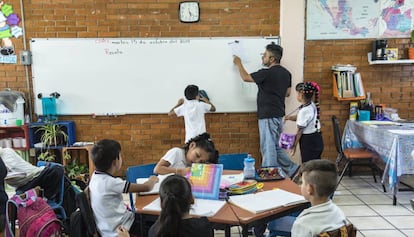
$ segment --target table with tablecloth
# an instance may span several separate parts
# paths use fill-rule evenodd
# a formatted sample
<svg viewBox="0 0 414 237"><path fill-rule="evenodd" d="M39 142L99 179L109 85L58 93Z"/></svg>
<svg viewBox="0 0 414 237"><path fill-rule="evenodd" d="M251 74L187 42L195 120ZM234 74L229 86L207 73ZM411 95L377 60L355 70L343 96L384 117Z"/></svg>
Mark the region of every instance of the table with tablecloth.
<svg viewBox="0 0 414 237"><path fill-rule="evenodd" d="M410 174L414 174L414 123L402 123L387 121L362 121L348 120L345 126L342 141L343 148L366 147L378 153L385 164L384 174L382 178L383 184L388 183L392 193L394 194L394 206L396 202L396 195L398 191L398 186L401 175Z"/></svg>

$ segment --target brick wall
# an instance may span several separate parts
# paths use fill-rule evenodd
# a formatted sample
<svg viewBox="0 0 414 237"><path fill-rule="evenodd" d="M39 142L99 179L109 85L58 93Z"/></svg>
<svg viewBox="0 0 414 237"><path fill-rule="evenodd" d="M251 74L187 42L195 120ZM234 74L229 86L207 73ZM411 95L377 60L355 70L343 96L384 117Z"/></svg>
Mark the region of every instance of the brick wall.
<svg viewBox="0 0 414 237"><path fill-rule="evenodd" d="M322 89L322 93L320 101L321 107L322 132L325 145L324 156L330 159L334 159L336 152L333 137L331 116L336 115L340 120L341 127L343 128L349 116L349 101L338 101L332 97L332 81L331 66L337 64L351 64L356 66L361 75L366 92L371 92L371 96L375 104L384 104L388 107L397 108L401 118L414 119L413 97L414 95L414 64L369 65L367 58L367 53L371 52L372 39L367 40L341 40L305 41L305 61L304 76L305 80L313 80L319 83ZM388 39L388 47L395 48L399 48L399 55L403 58L407 58L407 48L409 45L409 38L405 39Z"/></svg>
<svg viewBox="0 0 414 237"><path fill-rule="evenodd" d="M280 0L201 0L201 22L194 24L183 24L178 21L178 0L85 0L81 1L69 0L23 0L27 48L30 38L61 37L173 37L258 36L279 35ZM336 156L333 140L330 116L334 114L338 116L343 126L349 114L349 102L339 102L332 98L332 80L330 66L339 63L356 65L361 73L366 90L371 92L375 103L383 103L399 109L401 117L413 119L414 113L411 101L413 97L413 65L368 65L366 55L371 49L371 40L331 40L327 41L306 41L305 46L305 71L304 80L316 80L323 89L321 98L322 128L325 145L324 157L334 160ZM77 140L84 141L96 141L103 138L112 138L120 141L123 148L124 172L127 166L157 161L169 148L184 143L184 127L183 120L178 118L170 118L166 115L128 115L115 118L92 118L88 116L68 116L59 118L63 120L74 120L76 124ZM255 113L213 113L206 116L207 129L212 135L220 153L251 152L254 157L260 158L257 119ZM0 74L0 89L7 88L24 92L28 94L25 66L2 64ZM400 47L400 54L406 54L408 39L389 40L389 47ZM20 1L16 0L4 1L11 4L20 16ZM13 40L17 53L23 48L23 38ZM172 107L178 98L171 98ZM29 66L27 78L31 78Z"/></svg>

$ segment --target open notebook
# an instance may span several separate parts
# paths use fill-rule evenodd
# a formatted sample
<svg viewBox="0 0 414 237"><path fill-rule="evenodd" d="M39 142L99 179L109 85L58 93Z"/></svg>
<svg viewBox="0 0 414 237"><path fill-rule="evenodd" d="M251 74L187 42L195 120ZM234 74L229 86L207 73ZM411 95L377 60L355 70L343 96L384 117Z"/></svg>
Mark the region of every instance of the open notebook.
<svg viewBox="0 0 414 237"><path fill-rule="evenodd" d="M140 192L139 195L144 195L157 194L159 193L159 189L162 182L165 178L173 174L173 173L169 174L163 175L158 175L159 181L153 186L152 190L145 192ZM142 184L146 182L149 178L137 178L136 181L138 184Z"/></svg>
<svg viewBox="0 0 414 237"><path fill-rule="evenodd" d="M303 196L280 189L271 190L249 194L233 196L230 195L229 202L237 206L253 213L258 213L273 209L280 207L292 205L298 203L302 203L307 202Z"/></svg>
<svg viewBox="0 0 414 237"><path fill-rule="evenodd" d="M191 207L190 212L191 215L201 216L205 216L208 217L213 216L224 206L225 202L225 201L218 200L198 199L196 197L195 202ZM161 212L160 199L159 197L142 209L145 210Z"/></svg>

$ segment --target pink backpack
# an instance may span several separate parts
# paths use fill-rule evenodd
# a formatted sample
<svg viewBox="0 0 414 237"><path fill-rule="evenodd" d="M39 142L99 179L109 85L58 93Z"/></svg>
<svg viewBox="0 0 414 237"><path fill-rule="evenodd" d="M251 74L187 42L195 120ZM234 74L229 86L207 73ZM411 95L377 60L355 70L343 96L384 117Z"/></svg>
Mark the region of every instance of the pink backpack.
<svg viewBox="0 0 414 237"><path fill-rule="evenodd" d="M17 217L19 228L20 237L58 237L62 236L61 229L61 223L52 209L43 198L37 196L35 191L36 190L32 189L25 192L26 196L23 200L19 195L15 195L7 202L12 202L17 208ZM13 236L9 225L8 232L9 236Z"/></svg>

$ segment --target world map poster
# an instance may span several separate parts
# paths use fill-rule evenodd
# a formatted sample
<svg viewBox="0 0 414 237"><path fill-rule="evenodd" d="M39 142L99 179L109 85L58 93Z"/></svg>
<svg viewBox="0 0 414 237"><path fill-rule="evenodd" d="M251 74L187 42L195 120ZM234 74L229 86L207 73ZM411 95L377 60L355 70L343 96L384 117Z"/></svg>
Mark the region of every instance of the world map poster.
<svg viewBox="0 0 414 237"><path fill-rule="evenodd" d="M307 25L306 30L307 40L344 39L384 38L408 38L414 25L413 18L414 0L321 0L307 0Z"/></svg>

